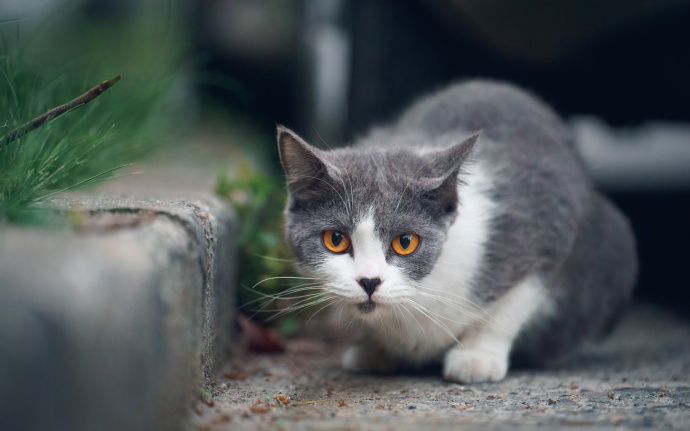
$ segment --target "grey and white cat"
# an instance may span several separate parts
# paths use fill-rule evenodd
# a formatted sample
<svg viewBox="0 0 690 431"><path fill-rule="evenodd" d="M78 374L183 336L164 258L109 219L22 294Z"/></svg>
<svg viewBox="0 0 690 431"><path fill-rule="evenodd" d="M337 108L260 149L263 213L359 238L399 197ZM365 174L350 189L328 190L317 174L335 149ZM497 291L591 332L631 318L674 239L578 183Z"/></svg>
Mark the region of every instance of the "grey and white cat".
<svg viewBox="0 0 690 431"><path fill-rule="evenodd" d="M584 338L606 329L633 291L637 268L633 237L625 217L590 184L568 128L549 108L521 90L507 84L479 81L454 85L415 104L394 124L374 130L350 147L324 151L311 146L293 132L279 125L277 132L280 159L286 173L289 195L285 216L287 238L303 274L318 280L326 296L345 312L365 322L365 338L352 345L343 355L342 364L347 370L388 372L442 361L444 378L462 382L497 381L505 378L511 357L538 365L569 351Z"/></svg>

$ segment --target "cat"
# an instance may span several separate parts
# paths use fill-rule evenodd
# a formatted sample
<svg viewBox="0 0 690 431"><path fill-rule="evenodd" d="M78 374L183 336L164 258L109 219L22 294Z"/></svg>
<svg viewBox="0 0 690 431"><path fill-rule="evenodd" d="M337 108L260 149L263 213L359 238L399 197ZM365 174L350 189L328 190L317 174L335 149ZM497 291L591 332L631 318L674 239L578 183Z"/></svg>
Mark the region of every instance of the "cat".
<svg viewBox="0 0 690 431"><path fill-rule="evenodd" d="M355 372L391 372L440 363L445 380L467 383L503 380L512 361L539 367L573 350L583 339L606 330L633 292L637 269L634 239L627 219L591 185L569 129L551 109L528 93L509 84L490 81L460 82L419 100L391 125L375 128L351 146L325 151L310 145L291 130L277 125L278 151L287 180L288 198L285 213L285 233L301 273L319 283L325 299L365 325L365 335L343 353L342 367Z"/></svg>

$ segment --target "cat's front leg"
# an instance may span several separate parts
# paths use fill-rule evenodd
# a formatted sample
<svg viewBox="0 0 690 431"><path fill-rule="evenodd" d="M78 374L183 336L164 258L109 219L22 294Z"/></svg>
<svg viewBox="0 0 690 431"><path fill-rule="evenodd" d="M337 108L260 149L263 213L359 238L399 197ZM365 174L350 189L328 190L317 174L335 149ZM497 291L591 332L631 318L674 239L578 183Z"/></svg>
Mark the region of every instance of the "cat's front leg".
<svg viewBox="0 0 690 431"><path fill-rule="evenodd" d="M536 318L542 318L551 313L551 302L546 291L538 276L531 276L518 283L499 299L487 310L486 315L477 326L463 334L462 343L450 349L444 359L444 377L449 380L466 383L502 380L506 376L509 365L509 356L514 342L520 331L530 329L526 326Z"/></svg>
<svg viewBox="0 0 690 431"><path fill-rule="evenodd" d="M399 366L399 361L393 359L385 352L372 343L361 341L347 348L343 354L342 359L342 367L346 370L355 372L388 374L397 370Z"/></svg>
<svg viewBox="0 0 690 431"><path fill-rule="evenodd" d="M510 346L506 343L494 340L493 342L486 340L487 342L469 349L459 345L447 352L444 361L444 366L443 371L444 377L448 380L466 383L483 382L487 381L494 382L502 380L507 375Z"/></svg>

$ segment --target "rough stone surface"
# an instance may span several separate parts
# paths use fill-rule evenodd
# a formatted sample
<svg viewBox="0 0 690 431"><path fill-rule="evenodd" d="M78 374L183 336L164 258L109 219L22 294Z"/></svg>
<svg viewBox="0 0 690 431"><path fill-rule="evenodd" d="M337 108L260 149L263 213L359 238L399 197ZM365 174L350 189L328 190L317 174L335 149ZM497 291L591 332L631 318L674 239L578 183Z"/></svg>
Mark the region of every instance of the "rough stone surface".
<svg viewBox="0 0 690 431"><path fill-rule="evenodd" d="M43 205L56 210L76 226L76 230L4 228L0 231L0 429L91 430L144 430L174 427L198 393L201 382L211 384L228 349L230 321L234 294L231 283L234 258L231 237L235 219L226 205L211 197L159 200L141 200L84 197L49 201Z"/></svg>
<svg viewBox="0 0 690 431"><path fill-rule="evenodd" d="M543 370L513 370L503 382L465 385L443 381L439 374L383 376L350 374L340 369L340 354L346 345L324 324L287 343L287 353L279 355L260 355L238 351L220 379L212 406L205 405L189 419L189 430L244 430L267 429L302 430L331 430L504 429L554 429L564 427L571 429L690 429L690 324L659 309L637 305L629 310L615 332L600 344L589 346L556 366Z"/></svg>
<svg viewBox="0 0 690 431"><path fill-rule="evenodd" d="M235 291L232 285L235 261L235 245L232 237L236 228L233 215L228 205L215 198L202 195L189 195L183 198L136 199L104 197L63 199L56 199L45 204L51 208L63 211L80 211L88 215L88 219L83 223L85 230L93 226L96 230L100 224L108 224L108 219L116 216L139 215L140 219L163 217L176 222L187 234L191 242L192 251L198 258L203 278L202 303L204 315L203 328L203 346L202 357L205 385L212 383L217 371L218 359L227 357L230 348L231 338L227 332L231 325Z"/></svg>

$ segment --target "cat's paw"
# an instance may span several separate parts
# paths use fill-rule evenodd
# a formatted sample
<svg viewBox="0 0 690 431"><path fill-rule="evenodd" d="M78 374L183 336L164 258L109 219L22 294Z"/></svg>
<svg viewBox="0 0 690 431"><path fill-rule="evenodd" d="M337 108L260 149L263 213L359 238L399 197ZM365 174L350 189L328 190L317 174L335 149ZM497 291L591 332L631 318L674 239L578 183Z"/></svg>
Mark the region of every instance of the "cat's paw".
<svg viewBox="0 0 690 431"><path fill-rule="evenodd" d="M388 359L386 355L382 354L379 350L368 348L362 345L357 344L349 347L343 354L341 364L343 369L354 372L358 372L367 373L371 372L376 373L392 373L395 369L395 364Z"/></svg>
<svg viewBox="0 0 690 431"><path fill-rule="evenodd" d="M456 348L449 351L445 357L443 374L445 379L453 381L465 383L482 382L496 382L501 380L506 376L508 368L508 360L507 355L502 355L485 351L475 350L465 350Z"/></svg>

